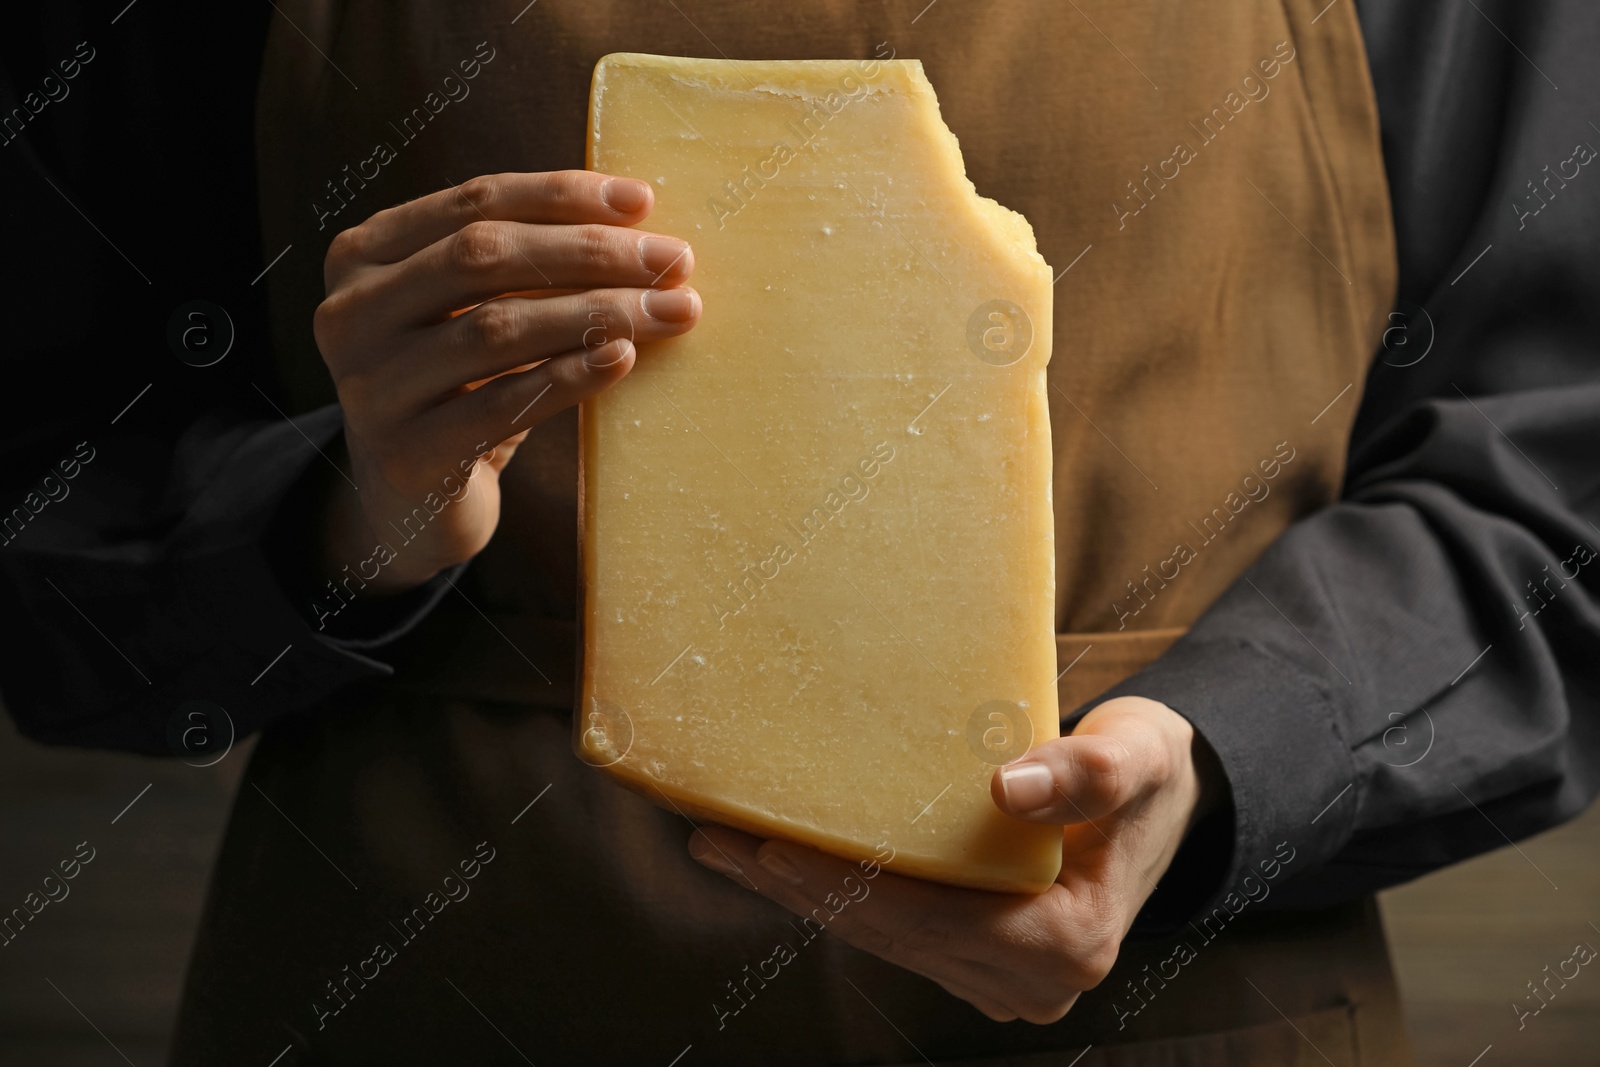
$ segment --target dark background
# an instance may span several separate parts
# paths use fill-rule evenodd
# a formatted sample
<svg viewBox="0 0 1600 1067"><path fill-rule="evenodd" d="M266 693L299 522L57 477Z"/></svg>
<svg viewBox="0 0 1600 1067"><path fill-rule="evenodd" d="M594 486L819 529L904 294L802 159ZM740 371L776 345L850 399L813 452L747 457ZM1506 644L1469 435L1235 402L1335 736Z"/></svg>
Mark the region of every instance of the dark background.
<svg viewBox="0 0 1600 1067"><path fill-rule="evenodd" d="M0 954L0 1065L149 1065L161 1063L209 873L249 746L241 745L213 769L105 753L43 748L19 739L8 717L0 717L0 913L7 914L84 840L97 850L62 902L50 904ZM1529 1005L1527 983L1570 956L1575 942L1600 943L1600 819L1594 810L1565 827L1437 873L1382 897L1419 1063L1486 1066L1596 1063L1595 1032L1600 1023L1600 973L1588 967L1519 1032L1513 1004ZM168 310L199 292L215 292L219 272L202 247L219 247L258 264L252 214L228 209L234 198L253 203L250 175L222 170L193 181L173 181L147 212L130 213L90 192L76 200L91 219L115 218L117 243L130 250L160 247L177 217L201 221L182 233L202 250L187 257L195 277L142 286L120 260L108 260L117 280L99 314L121 319L132 335L160 337ZM43 186L10 199L6 230L19 246L43 251L8 281L26 314L12 317L12 344L39 348L29 329L50 335L62 354L75 351L91 321L68 278L86 286L83 264L106 257L98 236ZM69 358L22 368L0 395L0 411L19 426L38 414L39 396L73 395L61 412L116 411L150 380L143 364L162 366L165 376L142 404L179 415L190 409L181 365L125 358L89 381ZM231 60L214 27L152 4L121 28L131 33L148 17L172 20L137 32L191 35L190 62L159 71L160 85L118 76L129 49L106 48L75 84L68 117L75 122L89 114L92 85L181 97L197 86L249 88L254 74ZM1387 150L1419 161L1395 183L1424 220L1474 210L1484 177L1451 152L1417 151L1436 119L1402 114ZM128 126L111 148L129 175L247 151L246 127L184 128L185 152L163 153L146 128ZM28 479L58 456L49 428L8 454L0 479ZM1495 111L1496 62L1463 62L1470 75L1451 85L1452 98ZM1392 99L1429 103L1429 94L1400 91L1418 65L1416 50L1396 47L1387 68ZM43 6L10 12L1 44L29 40L17 19L60 20L59 8ZM243 403L259 408L242 350L216 371L233 376ZM252 305L247 270L217 297L243 319ZM48 39L111 41L108 31L79 35L55 24ZM1504 5L1489 4L1494 20L1527 42ZM1540 81L1508 53L1504 65L1542 93ZM1448 278L1454 271L1423 262L1415 273ZM1368 3L1364 16L1403 8ZM30 86L38 72L31 67L17 73Z"/></svg>

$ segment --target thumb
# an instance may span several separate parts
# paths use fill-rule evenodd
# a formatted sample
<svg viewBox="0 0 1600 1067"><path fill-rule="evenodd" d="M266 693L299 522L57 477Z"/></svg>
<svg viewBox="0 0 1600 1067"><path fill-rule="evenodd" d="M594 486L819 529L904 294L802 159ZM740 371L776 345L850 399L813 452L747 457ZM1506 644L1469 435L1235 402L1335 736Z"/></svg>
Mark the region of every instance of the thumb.
<svg viewBox="0 0 1600 1067"><path fill-rule="evenodd" d="M1132 762L1127 748L1117 739L1107 735L1079 734L1045 742L1017 760L998 769L990 782L992 798L1001 810L1019 819L1063 825L1093 820L1113 813L1133 797Z"/></svg>

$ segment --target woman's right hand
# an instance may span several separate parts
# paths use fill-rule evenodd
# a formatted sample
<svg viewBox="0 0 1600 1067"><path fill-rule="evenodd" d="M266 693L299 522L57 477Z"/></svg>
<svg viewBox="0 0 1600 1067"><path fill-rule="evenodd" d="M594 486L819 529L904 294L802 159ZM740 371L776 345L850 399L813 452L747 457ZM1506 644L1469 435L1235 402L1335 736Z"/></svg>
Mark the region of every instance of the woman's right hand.
<svg viewBox="0 0 1600 1067"><path fill-rule="evenodd" d="M619 381L634 366L635 343L678 335L693 327L702 309L698 293L683 285L694 267L690 246L678 239L629 228L649 215L654 197L647 182L584 171L487 175L378 213L334 238L325 261L326 298L315 313L315 336L343 406L350 486L335 479L326 561L330 575L372 558L377 544L392 546L393 554L366 583L382 593L407 590L480 552L494 532L500 511L499 476L530 428ZM393 531L419 507L430 517L421 535L404 542Z"/></svg>

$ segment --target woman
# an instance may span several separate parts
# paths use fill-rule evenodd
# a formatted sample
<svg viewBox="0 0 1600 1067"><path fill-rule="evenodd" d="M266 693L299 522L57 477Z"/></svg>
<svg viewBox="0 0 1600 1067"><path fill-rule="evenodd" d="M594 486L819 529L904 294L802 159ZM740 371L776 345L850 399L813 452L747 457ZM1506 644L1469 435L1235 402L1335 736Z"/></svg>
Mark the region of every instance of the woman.
<svg viewBox="0 0 1600 1067"><path fill-rule="evenodd" d="M1495 844L1474 807L1525 832L1572 814L1590 797L1594 750L1571 728L1595 616L1579 570L1540 606L1550 637L1463 587L1462 575L1507 595L1581 538L1582 448L1596 420L1589 348L1500 379L1481 425L1467 396L1492 387L1469 324L1487 303L1449 283L1517 277L1509 262L1451 259L1469 226L1508 228L1502 215L1397 213L1417 263L1401 295L1460 316L1432 361L1373 374L1355 469L1343 470L1362 381L1394 293L1395 253L1377 118L1386 115L1397 196L1432 159L1393 130L1466 153L1457 206L1487 196L1492 142L1463 120L1414 126L1395 73L1388 113L1376 107L1353 6L1291 3L1232 8L861 6L836 2L768 16L730 5L541 4L471 13L358 4L286 4L267 28L254 126L272 357L296 410L339 399L298 426L193 433L162 454L184 488L175 524L151 506L134 541L160 551L59 555L37 530L13 579L45 626L25 649L57 667L43 686L7 667L6 695L28 728L52 739L159 749L176 698L215 700L249 729L272 719L234 813L190 977L175 1062L673 1062L1343 1062L1408 1062L1379 927L1362 893ZM1063 890L1027 905L879 874L821 938L787 923L848 871L824 856L685 822L620 791L569 755L575 436L570 408L650 356L619 339L584 348L588 313L629 314L647 340L691 329L702 309L681 235L647 233L651 192L628 176L580 175L588 73L601 53L625 50L763 58L922 58L980 191L1027 215L1058 278L1053 384L1062 709L1073 734L1029 757L1049 804L997 785L1008 811L1064 825ZM473 485L356 595L328 599L380 526L467 462ZM1379 16L1379 78L1420 25L1472 56L1499 38L1452 15ZM89 643L67 605L34 597L38 574L91 618L155 619L109 632L149 687ZM1403 768L1390 730L1424 705L1443 724L1429 759ZM1522 248L1594 277L1593 252L1550 229ZM93 721L73 720L59 689L64 664L92 657L75 697ZM251 631L201 635L220 603L258 615ZM1490 767L1469 758L1485 735L1530 756ZM448 312L503 292L578 289L584 295L495 300L455 319ZM464 396L463 384L549 357L549 361ZM1548 489L1510 458L1519 448L1551 479ZM1537 652L1473 660L1486 645ZM1403 77L1444 80L1447 61Z"/></svg>

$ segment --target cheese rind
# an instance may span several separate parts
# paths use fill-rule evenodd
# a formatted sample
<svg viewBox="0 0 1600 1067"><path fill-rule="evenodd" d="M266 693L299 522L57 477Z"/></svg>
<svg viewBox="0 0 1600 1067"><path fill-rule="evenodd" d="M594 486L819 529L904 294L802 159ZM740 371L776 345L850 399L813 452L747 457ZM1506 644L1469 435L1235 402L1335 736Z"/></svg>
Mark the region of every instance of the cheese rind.
<svg viewBox="0 0 1600 1067"><path fill-rule="evenodd" d="M651 181L658 203L646 226L690 241L705 312L689 335L643 346L634 371L582 409L583 662L575 741L579 754L664 805L766 836L785 836L852 859L878 859L897 872L984 889L1042 892L1060 868L1061 829L1007 818L990 801L989 779L997 762L1057 734L1051 460L1045 374L1051 340L1051 276L1025 218L975 194L919 62L727 62L618 53L597 64L591 98L589 166Z"/></svg>

